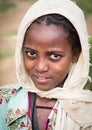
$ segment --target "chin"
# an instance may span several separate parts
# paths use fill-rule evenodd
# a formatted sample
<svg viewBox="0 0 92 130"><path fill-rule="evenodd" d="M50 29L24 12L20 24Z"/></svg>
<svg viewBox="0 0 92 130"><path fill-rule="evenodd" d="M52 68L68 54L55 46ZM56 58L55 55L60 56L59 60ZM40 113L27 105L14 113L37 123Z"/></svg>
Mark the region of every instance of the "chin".
<svg viewBox="0 0 92 130"><path fill-rule="evenodd" d="M54 89L52 88L46 88L38 87L36 88L42 91L48 91Z"/></svg>

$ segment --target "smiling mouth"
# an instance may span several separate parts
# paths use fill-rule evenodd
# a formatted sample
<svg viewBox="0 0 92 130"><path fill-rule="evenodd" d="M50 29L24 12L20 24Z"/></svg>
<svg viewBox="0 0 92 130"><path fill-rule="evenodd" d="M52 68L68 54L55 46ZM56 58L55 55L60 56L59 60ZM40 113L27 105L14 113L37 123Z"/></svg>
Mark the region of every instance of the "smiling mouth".
<svg viewBox="0 0 92 130"><path fill-rule="evenodd" d="M45 84L49 82L51 78L49 77L42 76L34 75L33 78L34 76L34 81L36 81L36 82L41 84Z"/></svg>

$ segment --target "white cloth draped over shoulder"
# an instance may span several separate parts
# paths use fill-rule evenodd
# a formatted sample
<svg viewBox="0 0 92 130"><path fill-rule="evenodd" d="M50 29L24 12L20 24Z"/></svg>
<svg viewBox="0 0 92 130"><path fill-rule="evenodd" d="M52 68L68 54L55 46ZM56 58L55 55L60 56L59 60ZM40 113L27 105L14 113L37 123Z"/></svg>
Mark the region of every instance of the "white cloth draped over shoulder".
<svg viewBox="0 0 92 130"><path fill-rule="evenodd" d="M18 33L16 49L16 71L19 82L23 88L27 90L27 91L34 92L41 96L41 97L54 98L59 99L60 103L59 111L56 124L56 126L55 130L92 130L92 92L88 90L83 90L83 88L87 82L87 81L89 77L89 51L88 36L85 21L84 15L82 11L75 3L70 0L38 0L27 12L24 17L20 25ZM33 21L39 17L48 14L53 14L53 13L62 15L66 17L73 25L77 31L79 36L81 45L82 51L79 58L77 63L72 65L68 76L64 84L63 88L56 88L52 90L48 91L41 91L37 89L33 82L28 75L24 67L22 49L23 42L26 30ZM60 112L61 113L61 109L64 110L62 114L59 114ZM61 115L62 117L62 122L61 119Z"/></svg>

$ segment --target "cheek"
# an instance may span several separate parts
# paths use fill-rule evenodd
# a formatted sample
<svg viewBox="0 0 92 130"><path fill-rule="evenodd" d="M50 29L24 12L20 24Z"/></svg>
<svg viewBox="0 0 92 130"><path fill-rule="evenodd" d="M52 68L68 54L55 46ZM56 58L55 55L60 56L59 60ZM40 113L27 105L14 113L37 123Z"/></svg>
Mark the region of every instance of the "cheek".
<svg viewBox="0 0 92 130"><path fill-rule="evenodd" d="M65 60L55 66L52 67L54 72L57 76L57 77L61 77L62 79L66 77L66 76L69 72L72 61L68 59L69 60Z"/></svg>
<svg viewBox="0 0 92 130"><path fill-rule="evenodd" d="M29 73L31 68L32 68L32 63L30 63L30 61L26 58L24 56L24 66L27 72L28 73Z"/></svg>
<svg viewBox="0 0 92 130"><path fill-rule="evenodd" d="M63 64L59 64L61 65L57 65L54 69L53 67L54 73L56 73L58 75L64 75L65 73L65 76L68 72L70 67L68 66L70 65Z"/></svg>

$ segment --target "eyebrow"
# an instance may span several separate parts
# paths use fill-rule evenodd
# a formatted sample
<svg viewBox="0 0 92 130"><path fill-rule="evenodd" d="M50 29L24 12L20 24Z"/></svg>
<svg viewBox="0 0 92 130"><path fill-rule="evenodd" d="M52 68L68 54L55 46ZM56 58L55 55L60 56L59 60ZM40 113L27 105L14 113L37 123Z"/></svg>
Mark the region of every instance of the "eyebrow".
<svg viewBox="0 0 92 130"><path fill-rule="evenodd" d="M56 53L60 54L64 52L57 50L50 50L46 52L46 55L52 55L52 54ZM35 51L33 52L38 53L38 51L34 49L26 47L23 47L23 50L26 51Z"/></svg>
<svg viewBox="0 0 92 130"><path fill-rule="evenodd" d="M23 47L23 50L35 51L36 52L38 51L31 48L25 47Z"/></svg>
<svg viewBox="0 0 92 130"><path fill-rule="evenodd" d="M55 53L59 53L58 54L62 52L58 51L48 51L47 54L50 55Z"/></svg>

